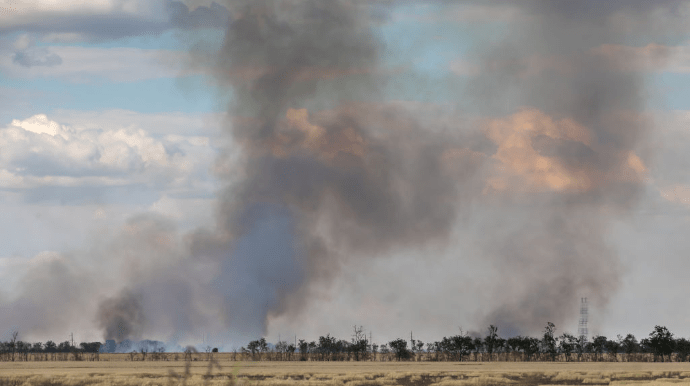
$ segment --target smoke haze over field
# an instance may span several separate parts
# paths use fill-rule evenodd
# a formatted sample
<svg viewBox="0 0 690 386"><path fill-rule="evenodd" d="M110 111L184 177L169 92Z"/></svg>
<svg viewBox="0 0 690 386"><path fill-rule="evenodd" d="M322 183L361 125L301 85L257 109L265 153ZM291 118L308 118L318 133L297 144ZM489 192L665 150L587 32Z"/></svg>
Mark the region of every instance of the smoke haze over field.
<svg viewBox="0 0 690 386"><path fill-rule="evenodd" d="M318 305L327 303L332 286L354 272L366 278L377 278L369 269L379 264L394 267L402 254L428 266L442 263L430 250L460 261L465 276L482 276L482 282L466 281L465 294L476 292L482 304L467 308L452 299L458 283L433 277L413 278L434 285L380 278L392 300L376 293L377 284L343 290L366 293L374 327L385 328L374 314L405 315L405 309L423 309L436 328L457 313L475 332L495 323L503 336L538 333L548 320L559 326L576 319L579 298L585 296L602 311L622 286L625 271L618 251L608 238L615 221L630 217L644 195L654 152L645 142L653 123L644 114L649 89L641 72L624 68L619 56L630 20L640 22L650 36L661 33L657 15L677 10L684 2L573 1L475 2L423 2L433 10L430 15L405 15L420 23L433 16L444 22L465 23L462 15L510 15L505 31L476 38L466 49L467 74L460 83L449 72L441 82L410 64L398 65L390 59L395 46L381 30L414 2L366 2L345 0L249 1L214 2L215 16L176 3L175 25L195 28L219 25L218 15L229 15L218 50L209 50L213 38L198 32L184 65L207 75L210 92L228 102L212 170L221 187L214 197L214 221L191 231L180 231L173 220L149 211L129 218L122 228L69 253L53 253L17 270L14 289L0 296L0 325L25 327L27 334L45 334L73 327L77 315L85 329L95 326L105 339L156 339L171 342L195 342L202 333L228 346L243 344L277 329L319 325ZM156 160L185 156L190 150L121 132L115 136L137 148L117 159L139 171ZM404 101L404 90L431 90L449 97L444 103ZM46 148L76 133L58 125ZM0 141L22 135L19 122ZM41 163L18 156L7 164ZM82 149L91 146L94 135L82 135ZM96 167L118 176L118 168L100 165ZM161 165L154 176L171 173ZM80 159L98 159L98 153Z"/></svg>

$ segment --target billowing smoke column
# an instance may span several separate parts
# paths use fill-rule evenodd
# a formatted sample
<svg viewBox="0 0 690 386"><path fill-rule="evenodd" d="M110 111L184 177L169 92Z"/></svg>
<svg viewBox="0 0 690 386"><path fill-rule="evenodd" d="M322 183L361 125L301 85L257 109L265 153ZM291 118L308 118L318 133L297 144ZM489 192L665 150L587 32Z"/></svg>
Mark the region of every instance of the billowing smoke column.
<svg viewBox="0 0 690 386"><path fill-rule="evenodd" d="M376 95L380 82L375 76L381 44L373 33L371 22L362 8L349 1L301 1L297 2L248 2L228 29L218 63L216 76L221 83L232 87L236 97L230 113L239 119L232 123L232 135L245 151L245 178L224 195L221 220L223 228L236 235L246 233L245 227L255 219L254 211L267 207L280 211L293 226L305 281L291 283L293 296L280 300L271 312L299 311L299 302L309 300L307 284L338 274L337 265L344 259L357 256L372 257L396 247L412 245L447 236L454 219L458 196L457 182L463 177L444 165L444 153L450 146L440 137L424 131L402 111L384 110L374 118L366 105L340 103L356 97ZM306 107L321 103L322 111L311 115ZM345 81L326 86L323 80L340 79Z"/></svg>
<svg viewBox="0 0 690 386"><path fill-rule="evenodd" d="M560 323L576 314L577 299L584 294L604 306L620 281L618 257L604 239L612 220L626 213L635 203L647 170L635 147L647 126L637 113L643 106L639 76L619 69L601 51L615 34L607 20L626 3L610 0L603 9L600 2L510 2L527 21L505 40L477 47L481 71L456 95L483 117L480 121L436 122L405 108L406 104L384 102L384 80L395 81L395 73L379 64L382 48L366 2L335 0L233 2L223 45L214 62L214 78L221 89L232 91L228 133L238 147L229 148L215 165L228 187L219 195L217 225L182 236L164 219L149 214L133 218L115 239L79 253L69 262L59 259L51 263L64 278L46 282L38 293L25 283L28 295L7 306L10 323L33 314L31 330L44 331L51 316L39 311L54 288L92 266L113 276L83 282L62 292L86 299L77 310L93 316L107 339L146 338L180 341L199 338L199 331L209 332L218 341L243 342L265 334L268 316L293 315L310 303L317 287L337 277L341 266L352 259L368 259L431 243L444 246L454 229L478 230L473 245L465 246L477 260L490 261L496 279L480 288L493 294L477 319L477 328L496 323L505 334L538 332L547 320ZM56 303L72 304L70 296L56 297ZM43 272L29 272L26 283ZM442 7L464 4L443 2Z"/></svg>
<svg viewBox="0 0 690 386"><path fill-rule="evenodd" d="M477 110L491 117L501 112L496 102L522 107L506 118L486 119L473 134L442 134L393 105L343 102L377 95L382 82L377 64L382 45L372 31L372 22L355 1L304 1L300 2L249 2L239 10L228 30L218 62L216 78L234 91L232 134L245 151L244 179L226 192L222 212L222 228L235 235L243 235L257 208L271 208L292 225L300 278L275 291L279 298L264 310L276 314L297 310L310 299L308 285L338 274L338 264L349 258L368 258L433 241L444 242L466 204L476 200L486 213L474 221L485 223L490 237L477 239L478 258L493 261L499 278L494 286L498 301L487 304L483 324L496 323L511 333L539 330L546 320L562 322L576 311L577 298L586 294L602 307L617 287L620 275L616 253L605 242L606 229L614 217L627 211L635 202L646 169L634 149L646 123L635 114L643 107L639 75L616 68L596 48L614 37L607 18L621 8L614 3L600 9L591 2L579 3L525 2L521 9L533 22L497 45L479 51L484 71L471 82L464 97L477 101ZM489 152L478 148L477 132L494 145ZM343 79L342 84L329 88L323 80Z"/></svg>
<svg viewBox="0 0 690 386"><path fill-rule="evenodd" d="M170 328L179 335L203 325L213 331L227 330L224 337L243 341L265 333L267 315L299 311L310 299L311 285L338 274L338 265L348 257L374 257L395 248L446 238L453 222L458 199L458 181L470 175L477 163L459 169L448 164L448 159L462 159L463 153L449 154L451 141L421 130L406 113L384 106L379 112L367 111L367 105L340 101L377 93L375 77L380 46L362 6L346 1L248 2L242 7L235 3L235 14L218 57L215 75L222 87L233 87L231 135L242 151L241 178L231 174L220 176L232 182L220 198L217 229L198 232L187 237L190 258L171 259L155 275L128 287L127 291L102 302L97 313L109 339L138 336L150 329L159 330L171 321L183 319ZM137 236L161 227L142 217L136 231ZM345 83L326 90L319 89L324 79L348 78ZM323 103L321 111L312 114L305 108L316 101ZM209 275L194 283L194 272L201 269ZM168 310L157 304L156 295L168 300ZM179 279L180 272L188 272L189 278Z"/></svg>
<svg viewBox="0 0 690 386"><path fill-rule="evenodd" d="M522 10L530 25L522 30L512 31L508 38L480 54L484 63L482 74L472 81L471 97L476 98L479 107L490 116L507 104L527 107L509 117L488 120L484 128L486 134L499 147L490 160L499 166L488 180L487 188L499 194L495 209L500 214L489 218L486 226L493 230L491 240L481 247L482 258L492 259L501 283L495 287L494 303L482 320L483 326L492 323L502 326L507 333L536 332L549 320L558 323L574 320L578 296L588 296L602 310L619 285L621 270L616 251L607 244L606 237L613 220L629 212L643 188L647 168L636 153L638 142L648 125L639 113L644 107L641 74L622 70L606 58L606 43L625 39L610 22L614 13L623 11L644 13L663 3L648 3L636 8L624 1L598 2L593 1L571 2L532 1L523 3Z"/></svg>

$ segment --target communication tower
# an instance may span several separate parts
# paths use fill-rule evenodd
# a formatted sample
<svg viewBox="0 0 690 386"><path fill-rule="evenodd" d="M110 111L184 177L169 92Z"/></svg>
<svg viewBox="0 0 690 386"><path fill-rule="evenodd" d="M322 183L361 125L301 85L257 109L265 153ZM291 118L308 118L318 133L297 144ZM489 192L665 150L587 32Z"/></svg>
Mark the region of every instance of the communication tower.
<svg viewBox="0 0 690 386"><path fill-rule="evenodd" d="M588 338L588 331L587 327L588 317L588 309L587 298L585 297L581 299L580 316L578 328L578 336L582 341L587 342Z"/></svg>

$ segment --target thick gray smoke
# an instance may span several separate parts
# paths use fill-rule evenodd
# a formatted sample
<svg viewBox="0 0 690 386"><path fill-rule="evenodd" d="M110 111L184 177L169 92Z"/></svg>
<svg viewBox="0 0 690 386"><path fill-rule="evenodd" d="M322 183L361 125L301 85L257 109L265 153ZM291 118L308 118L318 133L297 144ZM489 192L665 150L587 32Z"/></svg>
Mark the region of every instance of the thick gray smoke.
<svg viewBox="0 0 690 386"><path fill-rule="evenodd" d="M567 134L572 129L566 121L554 128L560 135L539 126L533 129L538 135L526 135L535 153L529 157L545 157L558 163L559 173L571 179L550 193L506 196L496 207L501 216L487 221L493 232L490 242L482 247L483 258L493 259L500 281L495 290L495 302L481 322L497 324L510 334L539 331L548 320L559 324L576 319L578 297L587 296L602 311L620 283L621 269L616 251L607 245L606 238L613 221L630 211L642 191L641 176L645 169L634 154L648 124L637 113L644 108L644 90L640 74L621 70L595 50L603 45L621 42L625 38L609 21L616 12L645 12L665 4L648 2L637 4L620 1L589 1L567 2L533 1L523 3L522 11L531 21L521 30L511 31L510 36L487 50L483 46L480 53L485 71L471 83L470 97L475 98L478 108L490 115L521 106L534 107L556 119L572 119L587 130L586 139ZM533 119L534 125L550 125L546 120ZM518 127L526 123L518 120L511 123ZM539 76L528 76L530 70L539 72Z"/></svg>
<svg viewBox="0 0 690 386"><path fill-rule="evenodd" d="M491 263L496 279L481 288L494 294L477 317L477 328L496 323L504 334L535 333L549 320L558 324L574 316L578 297L587 296L603 307L619 285L621 273L615 250L605 242L612 220L626 214L636 203L645 169L636 145L647 128L635 112L644 107L642 82L637 73L622 71L595 48L624 38L608 21L629 3L617 1L555 1L509 2L524 20L501 41L482 42L474 54L482 71L456 92L459 104L486 118L468 130L469 121L433 124L402 103L384 102L386 81L395 81L395 74L380 63L385 46L374 28L394 2L363 2L340 0L268 1L247 0L228 3L231 15L221 49L213 59L213 77L223 93L232 92L227 133L236 146L226 149L216 166L227 187L218 197L217 225L181 236L168 221L148 214L133 218L114 240L99 244L73 261L107 274L97 286L94 280L79 285L72 293L91 292L99 301L86 307L108 339L147 338L181 341L209 333L217 341L244 342L265 334L269 316L295 315L314 299L314 290L338 276L341 266L357 259L368 259L430 244L445 245L454 229L480 229L467 247L478 260ZM21 308L35 310L42 298L37 295L22 301ZM476 2L429 2L450 8ZM197 61L209 60L196 52L190 53Z"/></svg>
<svg viewBox="0 0 690 386"><path fill-rule="evenodd" d="M142 324L145 322L142 308L139 300L136 295L125 290L120 296L104 300L99 306L98 319L100 326L105 332L105 339L112 339L120 342L126 339L141 339Z"/></svg>
<svg viewBox="0 0 690 386"><path fill-rule="evenodd" d="M233 138L242 145L245 157L244 179L230 187L221 198L220 227L236 237L242 237L256 220L257 212L280 217L290 224L292 241L278 259L284 264L296 264L292 269L299 279L269 289L277 298L261 314L298 313L310 297L310 285L338 275L338 267L346 258L373 257L397 248L417 245L448 237L459 203L458 182L469 177L478 164L469 163L461 169L446 167L443 156L453 143L450 139L424 131L408 113L383 105L379 111L371 111L371 106L349 102L378 94L381 81L376 75L382 44L372 30L373 23L359 5L348 1L252 2L236 8L237 16L228 29L217 64L216 75L221 85L231 86L235 96L229 112L237 118L230 127ZM233 302L226 309L238 310Z"/></svg>
<svg viewBox="0 0 690 386"><path fill-rule="evenodd" d="M383 48L371 31L371 21L350 1L307 1L299 2L252 2L229 27L218 64L217 78L236 92L231 114L245 119L232 125L232 134L246 150L246 179L228 191L223 212L224 228L239 234L248 209L268 204L282 209L295 227L295 236L304 257L304 277L271 312L295 311L310 298L305 288L315 280L337 274L337 264L346 257L372 256L433 241L445 241L465 203L494 196L480 220L490 232L485 245L478 237L478 258L495 262L497 301L485 306L484 324L495 323L510 333L539 331L547 319L559 323L573 317L579 296L588 296L602 308L619 284L620 272L617 254L605 243L606 231L612 220L632 207L641 188L642 163L635 154L637 142L646 124L634 114L644 107L640 75L622 71L592 49L620 38L608 23L609 17L625 6L615 1L600 9L595 3L525 2L519 9L529 21L502 41L477 48L483 71L471 81L463 97L474 100L476 109L488 116L516 113L502 123L490 120L480 129L496 146L479 159L471 156L476 149L467 139L449 138L428 127L420 126L413 115L380 106L377 117L367 106L351 107L341 102L378 93L377 56ZM485 161L499 164L497 170L512 169L525 180L511 183L511 176L497 174ZM348 81L330 89L322 79L348 75ZM483 189L474 177L480 169L484 180L502 180ZM528 142L519 153L509 143L516 135ZM532 108L516 114L523 105ZM525 123L537 127L524 131ZM465 156L447 157L460 151Z"/></svg>

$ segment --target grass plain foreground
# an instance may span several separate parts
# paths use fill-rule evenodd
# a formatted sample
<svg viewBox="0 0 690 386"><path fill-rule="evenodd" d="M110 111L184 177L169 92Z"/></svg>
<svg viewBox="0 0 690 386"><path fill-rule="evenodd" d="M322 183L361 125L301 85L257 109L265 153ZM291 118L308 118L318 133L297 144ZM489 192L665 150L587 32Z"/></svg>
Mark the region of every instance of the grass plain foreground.
<svg viewBox="0 0 690 386"><path fill-rule="evenodd" d="M298 361L288 362L234 362L221 354L211 361L136 361L114 360L86 361L0 362L0 386L45 386L156 385L167 386L174 385L197 386L246 385L268 386L273 385L342 385L346 386L387 385L423 386L482 385L660 385L668 386L690 385L690 363L592 362L302 362Z"/></svg>

